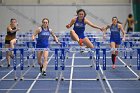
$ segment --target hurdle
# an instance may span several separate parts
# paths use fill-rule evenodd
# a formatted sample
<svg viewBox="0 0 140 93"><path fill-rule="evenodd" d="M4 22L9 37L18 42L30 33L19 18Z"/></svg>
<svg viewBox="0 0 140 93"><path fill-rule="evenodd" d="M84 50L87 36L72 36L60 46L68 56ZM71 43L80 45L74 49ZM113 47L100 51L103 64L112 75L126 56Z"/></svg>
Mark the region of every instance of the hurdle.
<svg viewBox="0 0 140 93"><path fill-rule="evenodd" d="M60 53L61 57L61 75L60 79L63 81L64 80L70 80L65 78L64 78L63 74L65 69L66 55L66 52L64 51L69 51L69 53L72 52L73 53L77 53L79 51L80 53L81 49L82 48L74 48L76 47L70 49L68 48L64 48L56 49L56 51L60 50L61 52L60 51L61 55ZM57 67L54 68L56 68L56 70L58 70L58 64L58 63L56 63L57 61L58 62L58 57L59 56L54 56L56 57L55 60L56 58L55 62L55 65L56 66L57 66ZM92 59L94 59L92 54L94 54L92 52L94 51L91 51L90 54L91 52L90 57ZM85 50L87 54L88 53L90 52L88 51L90 50ZM100 80L96 78L97 79L90 79L93 80ZM92 66L90 65L91 68L93 65L95 63L92 63ZM54 53L58 55L58 52L56 52ZM92 62L94 61L92 60L90 61ZM82 80L81 78L80 80ZM77 78L77 80L78 80L78 79ZM84 80L84 79L83 78L83 80Z"/></svg>
<svg viewBox="0 0 140 93"><path fill-rule="evenodd" d="M128 51L126 52L131 51L135 51L136 49L137 53L137 69L139 72L139 77L138 75L137 79L140 80L140 48L119 48L113 49L105 48L101 48L99 49L103 51L103 69L102 67L103 71L103 80L107 79L106 78L105 74L106 68L106 51L115 51L113 50L117 51L115 50L120 51ZM99 65L100 64L96 62L96 66L98 66ZM98 60L98 59L97 58L97 60ZM98 67L98 69L99 69L99 68ZM112 80L113 80L113 79L112 78ZM97 65L97 64L98 64L98 65Z"/></svg>
<svg viewBox="0 0 140 93"><path fill-rule="evenodd" d="M30 41L28 42L26 42L27 49L28 48L35 48L35 46L36 42L32 41L33 42ZM30 60L29 56L31 51L27 51L27 55L28 67L30 67L30 63L29 58ZM33 53L32 57L33 59L32 67L35 67L35 63L34 65L35 59L35 51L32 51Z"/></svg>
<svg viewBox="0 0 140 93"><path fill-rule="evenodd" d="M17 55L17 50L19 49L15 49L14 47L14 49L10 48L0 48L1 53L3 51L13 51L14 58L13 59L13 63L14 75L14 80L17 80L17 73L16 75L17 71L16 73L17 63L16 57ZM21 65L20 64L21 69L23 65ZM23 53L24 52L20 53L23 54ZM23 64L23 62L21 63ZM23 61L23 58L22 59Z"/></svg>
<svg viewBox="0 0 140 93"><path fill-rule="evenodd" d="M0 51L0 68L2 65L1 66L2 55L2 51ZM2 48L2 43L0 43L0 48Z"/></svg>

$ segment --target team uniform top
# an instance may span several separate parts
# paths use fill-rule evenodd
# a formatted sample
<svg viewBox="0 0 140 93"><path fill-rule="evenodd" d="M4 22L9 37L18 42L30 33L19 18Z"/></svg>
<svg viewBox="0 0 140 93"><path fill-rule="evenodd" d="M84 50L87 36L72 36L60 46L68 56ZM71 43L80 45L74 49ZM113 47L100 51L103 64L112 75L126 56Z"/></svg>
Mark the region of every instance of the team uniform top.
<svg viewBox="0 0 140 93"><path fill-rule="evenodd" d="M133 26L134 20L132 18L128 18L127 21L128 25L127 32L132 32L133 30Z"/></svg>
<svg viewBox="0 0 140 93"><path fill-rule="evenodd" d="M49 46L49 37L52 31L52 29L44 29L42 26L40 29L40 33L38 33L38 37L36 47L39 48L48 48Z"/></svg>
<svg viewBox="0 0 140 93"><path fill-rule="evenodd" d="M118 24L114 25L112 24L110 27L111 34L110 38L110 42L114 42L119 45L121 44L120 30L118 27Z"/></svg>
<svg viewBox="0 0 140 93"><path fill-rule="evenodd" d="M10 44L10 41L15 38L16 38L16 31L14 32L10 32L7 28L7 34L5 38L5 44ZM10 28L13 30L17 29L16 28L15 26L14 28Z"/></svg>
<svg viewBox="0 0 140 93"><path fill-rule="evenodd" d="M76 21L74 24L74 25L73 29L80 39L81 39L85 38L84 34L85 28L84 17L81 22L80 20L79 22L78 18L77 16Z"/></svg>

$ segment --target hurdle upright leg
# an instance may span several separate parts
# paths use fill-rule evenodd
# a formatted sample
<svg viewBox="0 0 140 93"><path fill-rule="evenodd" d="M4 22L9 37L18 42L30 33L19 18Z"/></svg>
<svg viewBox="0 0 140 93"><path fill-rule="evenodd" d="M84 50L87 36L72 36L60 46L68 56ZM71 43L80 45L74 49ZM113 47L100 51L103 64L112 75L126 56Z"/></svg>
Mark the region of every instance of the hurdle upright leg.
<svg viewBox="0 0 140 93"><path fill-rule="evenodd" d="M55 80L58 80L58 50L60 49L55 49L55 66L56 76Z"/></svg>
<svg viewBox="0 0 140 93"><path fill-rule="evenodd" d="M124 59L127 59L127 51L124 51ZM127 42L124 42L124 48L127 48ZM126 63L125 67L129 66L128 65L128 63Z"/></svg>
<svg viewBox="0 0 140 93"><path fill-rule="evenodd" d="M100 58L99 54L99 50L101 49L96 49L96 65L97 77L96 79L99 80L99 75L100 77L99 70L99 58L100 60L99 56Z"/></svg>
<svg viewBox="0 0 140 93"><path fill-rule="evenodd" d="M94 51L89 51L90 56L89 59L91 59L91 63L90 67L93 67L93 62L95 62Z"/></svg>
<svg viewBox="0 0 140 93"><path fill-rule="evenodd" d="M62 58L61 61L62 70L61 71L61 80L64 80L64 76L63 75L65 67L65 49L61 49Z"/></svg>
<svg viewBox="0 0 140 93"><path fill-rule="evenodd" d="M137 49L137 70L139 71L139 75L138 80L140 80L140 49Z"/></svg>
<svg viewBox="0 0 140 93"><path fill-rule="evenodd" d="M106 66L106 49L102 49L103 53L103 80L105 80L105 76Z"/></svg>
<svg viewBox="0 0 140 93"><path fill-rule="evenodd" d="M33 57L32 55L33 59L32 67L35 67L35 55L36 51L33 51ZM31 42L33 47L34 49L35 47L35 42Z"/></svg>
<svg viewBox="0 0 140 93"><path fill-rule="evenodd" d="M2 51L0 51L0 67L2 67L1 61L2 59ZM2 48L2 43L0 43L0 48Z"/></svg>
<svg viewBox="0 0 140 93"><path fill-rule="evenodd" d="M132 62L133 52L134 51L130 51L130 57L129 66L132 67L131 60ZM129 42L130 46L131 49L133 47L133 43L131 42Z"/></svg>
<svg viewBox="0 0 140 93"><path fill-rule="evenodd" d="M20 80L23 80L24 79L23 75L24 63L24 49L20 49L20 68L21 72L20 76Z"/></svg>
<svg viewBox="0 0 140 93"><path fill-rule="evenodd" d="M16 72L17 74L16 70L17 66L17 62L16 55L17 57L16 53L17 49L13 49L12 51L14 51L14 55L13 62L14 74L14 80L17 80L17 75Z"/></svg>
<svg viewBox="0 0 140 93"><path fill-rule="evenodd" d="M31 52L27 51L27 57L28 67L30 67L29 57L30 53ZM26 45L28 49L29 47L29 42L26 42Z"/></svg>

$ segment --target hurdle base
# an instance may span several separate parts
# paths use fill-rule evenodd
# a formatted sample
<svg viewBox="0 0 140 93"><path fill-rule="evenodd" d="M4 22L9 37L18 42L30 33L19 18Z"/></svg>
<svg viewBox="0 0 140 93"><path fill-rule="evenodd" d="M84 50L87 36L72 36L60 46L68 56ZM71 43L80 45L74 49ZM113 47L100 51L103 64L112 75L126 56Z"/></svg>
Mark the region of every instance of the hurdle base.
<svg viewBox="0 0 140 93"><path fill-rule="evenodd" d="M104 78L101 80L105 81L107 79Z"/></svg>
<svg viewBox="0 0 140 93"><path fill-rule="evenodd" d="M58 81L58 77L56 77L55 80Z"/></svg>
<svg viewBox="0 0 140 93"><path fill-rule="evenodd" d="M3 65L0 65L0 67L3 67Z"/></svg>
<svg viewBox="0 0 140 93"><path fill-rule="evenodd" d="M18 78L19 77L14 77L15 82Z"/></svg>
<svg viewBox="0 0 140 93"><path fill-rule="evenodd" d="M61 77L61 81L64 81L66 79L63 77Z"/></svg>
<svg viewBox="0 0 140 93"><path fill-rule="evenodd" d="M35 67L34 63L32 66L33 67Z"/></svg>
<svg viewBox="0 0 140 93"><path fill-rule="evenodd" d="M21 77L20 79L21 81L24 80L24 77Z"/></svg>
<svg viewBox="0 0 140 93"><path fill-rule="evenodd" d="M127 67L127 65L124 66Z"/></svg>
<svg viewBox="0 0 140 93"><path fill-rule="evenodd" d="M99 81L99 78L96 78L97 81Z"/></svg>
<svg viewBox="0 0 140 93"><path fill-rule="evenodd" d="M66 59L69 59L69 57L66 57Z"/></svg>
<svg viewBox="0 0 140 93"><path fill-rule="evenodd" d="M129 66L130 67L132 67L131 63Z"/></svg>

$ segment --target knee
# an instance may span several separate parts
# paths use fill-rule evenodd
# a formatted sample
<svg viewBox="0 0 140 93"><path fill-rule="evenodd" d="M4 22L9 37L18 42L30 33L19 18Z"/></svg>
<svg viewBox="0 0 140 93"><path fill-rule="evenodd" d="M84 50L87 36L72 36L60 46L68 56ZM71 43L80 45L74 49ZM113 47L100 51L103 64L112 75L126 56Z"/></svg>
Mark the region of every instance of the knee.
<svg viewBox="0 0 140 93"><path fill-rule="evenodd" d="M71 30L70 33L71 34L75 33L75 31L73 30Z"/></svg>
<svg viewBox="0 0 140 93"><path fill-rule="evenodd" d="M10 45L14 45L14 41L10 41Z"/></svg>
<svg viewBox="0 0 140 93"><path fill-rule="evenodd" d="M94 48L93 44L90 48Z"/></svg>
<svg viewBox="0 0 140 93"><path fill-rule="evenodd" d="M47 62L47 58L44 58L44 62Z"/></svg>

